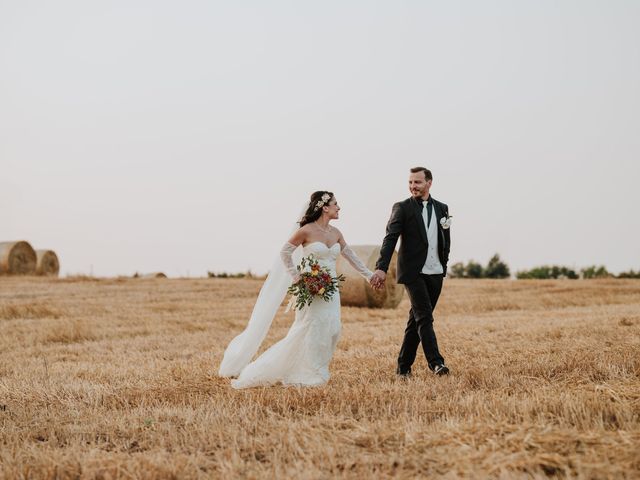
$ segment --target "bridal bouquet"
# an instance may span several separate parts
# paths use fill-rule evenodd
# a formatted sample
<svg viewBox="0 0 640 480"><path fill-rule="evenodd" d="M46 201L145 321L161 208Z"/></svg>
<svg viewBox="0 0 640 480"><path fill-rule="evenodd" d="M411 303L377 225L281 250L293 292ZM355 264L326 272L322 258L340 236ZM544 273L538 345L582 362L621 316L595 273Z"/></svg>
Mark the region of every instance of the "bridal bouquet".
<svg viewBox="0 0 640 480"><path fill-rule="evenodd" d="M288 288L288 293L293 294L286 311L295 303L295 309L301 310L304 307L310 305L315 297L318 296L328 302L331 298L340 287L340 282L346 280L342 274L334 278L328 269L320 266L318 262L312 254L307 257L304 257L297 269L300 274L300 279Z"/></svg>

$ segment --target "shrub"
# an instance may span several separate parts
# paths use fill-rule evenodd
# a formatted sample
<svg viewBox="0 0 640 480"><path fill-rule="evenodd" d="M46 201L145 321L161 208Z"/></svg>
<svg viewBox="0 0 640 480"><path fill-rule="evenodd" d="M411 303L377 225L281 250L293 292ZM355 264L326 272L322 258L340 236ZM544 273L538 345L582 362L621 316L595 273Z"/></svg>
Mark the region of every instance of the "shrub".
<svg viewBox="0 0 640 480"><path fill-rule="evenodd" d="M232 273L223 272L219 273L207 271L207 276L210 278L247 278L251 279L258 278L263 278L265 277L255 276L250 270L246 272Z"/></svg>
<svg viewBox="0 0 640 480"><path fill-rule="evenodd" d="M636 273L634 270L630 270L626 272L622 272L616 276L618 277L616 278L632 278L636 279L640 278L640 270Z"/></svg>
<svg viewBox="0 0 640 480"><path fill-rule="evenodd" d="M564 266L545 266L533 267L531 270L525 270L517 272L516 278L521 279L578 279L579 277L575 270Z"/></svg>
<svg viewBox="0 0 640 480"><path fill-rule="evenodd" d="M510 270L507 264L501 261L499 255L496 253L489 261L488 265L484 270L484 274L486 278L510 278Z"/></svg>
<svg viewBox="0 0 640 480"><path fill-rule="evenodd" d="M449 267L449 275L453 278L463 278L466 276L465 271L465 266L463 262L457 262Z"/></svg>
<svg viewBox="0 0 640 480"><path fill-rule="evenodd" d="M484 274L484 270L481 264L473 261L469 261L465 269L465 276L468 278L483 278Z"/></svg>
<svg viewBox="0 0 640 480"><path fill-rule="evenodd" d="M607 270L605 266L591 266L582 269L581 272L584 279L608 278L612 276Z"/></svg>
<svg viewBox="0 0 640 480"><path fill-rule="evenodd" d="M463 262L458 262L450 266L450 273L452 278L508 278L510 275L510 270L507 264L502 262L497 252L489 261L489 262L485 268L479 263L472 260L465 265Z"/></svg>

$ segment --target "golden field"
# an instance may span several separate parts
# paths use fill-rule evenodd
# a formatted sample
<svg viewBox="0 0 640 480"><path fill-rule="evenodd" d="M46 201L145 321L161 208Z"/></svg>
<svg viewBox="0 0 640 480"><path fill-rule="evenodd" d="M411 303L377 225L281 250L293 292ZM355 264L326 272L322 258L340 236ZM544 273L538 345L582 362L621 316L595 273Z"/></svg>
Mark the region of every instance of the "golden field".
<svg viewBox="0 0 640 480"><path fill-rule="evenodd" d="M236 391L215 374L227 342L244 328L262 282L258 280L200 279L54 279L2 277L0 289L0 478L372 478L640 478L640 280L534 281L447 280L435 316L440 348L453 374L440 379L427 371L425 359L419 355L411 380L399 381L393 372L408 310L406 295L398 310L343 309L343 334L331 367L332 377L327 386L307 389L274 387ZM281 311L263 348L285 334L293 315Z"/></svg>

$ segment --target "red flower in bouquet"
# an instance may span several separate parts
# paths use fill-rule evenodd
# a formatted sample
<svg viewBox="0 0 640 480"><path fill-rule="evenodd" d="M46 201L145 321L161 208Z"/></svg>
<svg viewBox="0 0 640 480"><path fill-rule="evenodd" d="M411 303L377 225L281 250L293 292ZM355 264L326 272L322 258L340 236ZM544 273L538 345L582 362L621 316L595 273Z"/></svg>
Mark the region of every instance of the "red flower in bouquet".
<svg viewBox="0 0 640 480"><path fill-rule="evenodd" d="M288 293L292 294L292 298L287 309L295 303L295 309L299 310L311 304L316 295L328 302L331 298L340 287L340 283L345 280L343 274L333 278L330 271L320 265L313 255L310 255L302 259L301 264L296 268L300 274L300 279L288 288Z"/></svg>

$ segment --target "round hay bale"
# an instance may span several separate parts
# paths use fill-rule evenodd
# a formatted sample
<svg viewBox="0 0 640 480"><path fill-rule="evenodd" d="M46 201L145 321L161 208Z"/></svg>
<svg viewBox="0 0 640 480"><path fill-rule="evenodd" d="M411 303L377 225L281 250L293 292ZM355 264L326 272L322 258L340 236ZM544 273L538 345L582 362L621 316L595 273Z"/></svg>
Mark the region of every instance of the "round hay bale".
<svg viewBox="0 0 640 480"><path fill-rule="evenodd" d="M342 305L375 308L396 308L402 299L404 288L396 283L396 252L394 252L387 274L385 285L383 289L376 291L371 287L367 280L360 276L341 255L338 259L336 267L338 273L344 275L346 279L342 286L340 293ZM375 265L380 253L380 246L362 245L351 246L351 248L371 271L375 271Z"/></svg>
<svg viewBox="0 0 640 480"><path fill-rule="evenodd" d="M162 272L153 272L155 273L140 274L138 273L134 274L134 278L167 278L167 275Z"/></svg>
<svg viewBox="0 0 640 480"><path fill-rule="evenodd" d="M35 274L37 261L36 253L29 243L25 241L18 241L14 242L0 242L0 274L11 275L22 275Z"/></svg>
<svg viewBox="0 0 640 480"><path fill-rule="evenodd" d="M51 250L36 250L37 259L36 272L37 275L54 276L58 277L60 268L58 258L55 252Z"/></svg>

